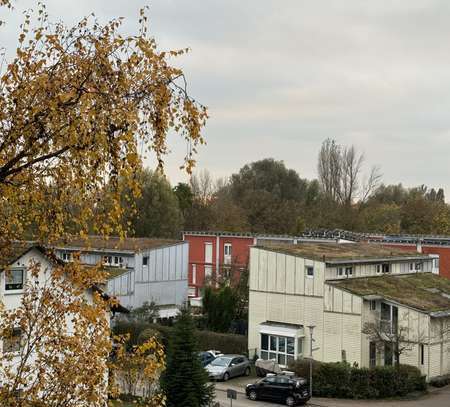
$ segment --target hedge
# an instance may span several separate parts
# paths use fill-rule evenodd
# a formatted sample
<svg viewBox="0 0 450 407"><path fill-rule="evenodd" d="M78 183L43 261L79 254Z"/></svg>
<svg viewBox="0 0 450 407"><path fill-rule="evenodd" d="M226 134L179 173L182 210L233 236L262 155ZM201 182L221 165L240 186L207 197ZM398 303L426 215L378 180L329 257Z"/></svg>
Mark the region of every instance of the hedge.
<svg viewBox="0 0 450 407"><path fill-rule="evenodd" d="M243 335L230 334L220 333L203 330L197 330L196 333L199 350L208 350L212 349L221 351L223 353L247 354L247 337ZM130 345L138 344L143 342L150 337L155 335L155 333L159 334L162 342L166 347L170 337L173 333L174 327L156 324L129 322L121 322L114 327L115 334L121 334L130 333Z"/></svg>
<svg viewBox="0 0 450 407"><path fill-rule="evenodd" d="M359 399L366 399L396 397L404 396L415 391L422 391L426 390L426 383L425 378L417 368L409 365L401 365L397 367L391 366L383 366L372 368L360 368L352 366L347 363L327 363L313 362L313 395L319 397L329 397ZM309 361L303 360L295 362L289 366L289 369L295 372L298 376L309 378Z"/></svg>

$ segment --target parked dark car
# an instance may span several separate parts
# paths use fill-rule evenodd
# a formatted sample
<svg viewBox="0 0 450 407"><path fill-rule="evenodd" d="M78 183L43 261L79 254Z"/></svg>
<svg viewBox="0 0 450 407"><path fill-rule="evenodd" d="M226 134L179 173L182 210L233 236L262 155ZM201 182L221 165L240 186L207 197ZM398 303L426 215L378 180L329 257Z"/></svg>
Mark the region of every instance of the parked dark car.
<svg viewBox="0 0 450 407"><path fill-rule="evenodd" d="M213 361L216 357L211 351L205 351L203 352L199 352L198 354L203 367L207 366L207 365Z"/></svg>
<svg viewBox="0 0 450 407"><path fill-rule="evenodd" d="M229 378L239 376L245 375L246 376L250 375L251 369L249 360L245 356L241 355L221 355L215 359L209 364L205 367L208 373L210 379L215 380L220 380L227 381Z"/></svg>
<svg viewBox="0 0 450 407"><path fill-rule="evenodd" d="M286 404L287 406L304 405L310 398L309 390L305 379L297 377L282 375L273 375L262 379L253 384L248 384L246 388L246 394L249 399L254 400L259 400L257 399L274 401Z"/></svg>

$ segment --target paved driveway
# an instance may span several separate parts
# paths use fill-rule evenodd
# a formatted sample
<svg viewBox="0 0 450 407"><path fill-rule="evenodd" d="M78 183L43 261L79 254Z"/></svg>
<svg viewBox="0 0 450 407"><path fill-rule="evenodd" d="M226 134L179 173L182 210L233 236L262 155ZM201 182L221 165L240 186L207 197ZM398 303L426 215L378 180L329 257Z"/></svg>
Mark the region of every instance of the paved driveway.
<svg viewBox="0 0 450 407"><path fill-rule="evenodd" d="M321 398L314 398L307 404L313 407L390 407L450 407L450 385L441 389L434 390L429 394L418 399L414 400L375 401L369 400L344 400ZM220 404L221 407L225 407L230 406L230 401L226 397L226 388L235 388L238 392L238 399L233 401L233 407L275 407L277 404L259 401L255 402L248 400L242 392L242 389L234 385L233 380L228 383L216 383L216 399Z"/></svg>

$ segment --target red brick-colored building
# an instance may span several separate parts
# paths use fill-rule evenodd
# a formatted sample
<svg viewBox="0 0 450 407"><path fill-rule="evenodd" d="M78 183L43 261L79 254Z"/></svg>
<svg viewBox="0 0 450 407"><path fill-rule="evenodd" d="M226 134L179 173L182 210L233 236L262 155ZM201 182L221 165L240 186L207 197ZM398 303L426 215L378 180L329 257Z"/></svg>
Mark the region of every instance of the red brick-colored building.
<svg viewBox="0 0 450 407"><path fill-rule="evenodd" d="M201 295L200 291L208 277L212 279L217 277L224 266L231 265L236 269L247 267L250 246L256 243L256 239L251 233L244 233L236 234L224 232L183 232L183 240L189 241L189 268L188 273L189 297L197 297Z"/></svg>

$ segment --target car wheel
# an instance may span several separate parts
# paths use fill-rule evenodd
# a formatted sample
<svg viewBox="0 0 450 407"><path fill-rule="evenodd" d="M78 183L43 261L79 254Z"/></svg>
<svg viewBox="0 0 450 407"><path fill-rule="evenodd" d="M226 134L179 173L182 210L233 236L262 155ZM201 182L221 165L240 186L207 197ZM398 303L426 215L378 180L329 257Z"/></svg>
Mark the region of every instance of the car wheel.
<svg viewBox="0 0 450 407"><path fill-rule="evenodd" d="M292 396L288 396L286 399L286 405L289 406L294 406L295 404L295 400Z"/></svg>
<svg viewBox="0 0 450 407"><path fill-rule="evenodd" d="M253 390L249 392L249 396L248 396L250 400L255 401L257 400L257 395L256 391Z"/></svg>
<svg viewBox="0 0 450 407"><path fill-rule="evenodd" d="M230 377L229 373L227 372L225 372L223 376L223 381L228 381Z"/></svg>
<svg viewBox="0 0 450 407"><path fill-rule="evenodd" d="M250 367L247 367L245 370L244 374L245 376L249 376L251 372Z"/></svg>

